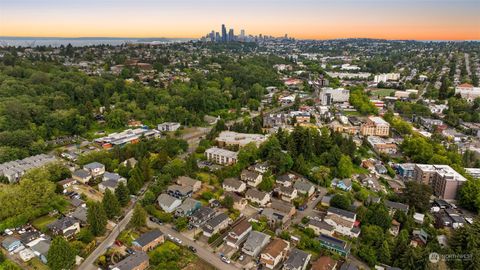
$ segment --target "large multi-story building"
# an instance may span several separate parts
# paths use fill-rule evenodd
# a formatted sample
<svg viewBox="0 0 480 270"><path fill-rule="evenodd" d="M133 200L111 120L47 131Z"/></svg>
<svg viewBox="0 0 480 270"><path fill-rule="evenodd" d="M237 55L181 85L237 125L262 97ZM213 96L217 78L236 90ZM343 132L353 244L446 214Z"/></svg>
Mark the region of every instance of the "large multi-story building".
<svg viewBox="0 0 480 270"><path fill-rule="evenodd" d="M222 131L216 139L217 142L220 147L231 146L242 147L250 143L255 143L257 147L266 140L266 136L261 134L254 134L240 133L229 131Z"/></svg>
<svg viewBox="0 0 480 270"><path fill-rule="evenodd" d="M238 153L224 149L222 149L217 147L213 147L206 150L205 153L207 160L223 165L231 165L236 163L237 161L237 157Z"/></svg>
<svg viewBox="0 0 480 270"><path fill-rule="evenodd" d="M475 99L480 97L480 87L475 87L472 85L465 83L464 84L458 85L455 89L455 94L460 94L462 98L466 99L471 102L472 101Z"/></svg>
<svg viewBox="0 0 480 270"><path fill-rule="evenodd" d="M334 103L342 103L347 102L349 101L350 91L343 88L339 88L335 89L331 88L324 88L320 90L319 94L319 98L321 102L322 105L330 105Z"/></svg>
<svg viewBox="0 0 480 270"><path fill-rule="evenodd" d="M366 136L371 136L388 137L389 135L390 124L380 117L375 116L371 116L367 118L367 122L361 125L360 131L361 135Z"/></svg>
<svg viewBox="0 0 480 270"><path fill-rule="evenodd" d="M414 171L414 180L432 186L433 194L443 199L448 200L452 200L456 198L458 190L465 182L466 178L461 175L448 165L436 165L420 164L416 164Z"/></svg>
<svg viewBox="0 0 480 270"><path fill-rule="evenodd" d="M385 73L387 74L383 74L375 75L374 80L375 83L391 81L395 81L400 79L400 74L398 73Z"/></svg>
<svg viewBox="0 0 480 270"><path fill-rule="evenodd" d="M397 152L397 145L395 144L393 139L389 138L385 139L377 136L369 136L367 139L368 143L371 145L375 152L379 153L388 154L396 154Z"/></svg>

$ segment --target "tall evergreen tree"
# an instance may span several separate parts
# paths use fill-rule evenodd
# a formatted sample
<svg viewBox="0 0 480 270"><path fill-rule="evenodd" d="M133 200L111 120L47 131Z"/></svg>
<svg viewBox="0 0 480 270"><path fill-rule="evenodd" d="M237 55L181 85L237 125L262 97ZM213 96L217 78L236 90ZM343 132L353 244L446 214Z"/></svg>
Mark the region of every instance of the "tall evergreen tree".
<svg viewBox="0 0 480 270"><path fill-rule="evenodd" d="M133 228L139 228L145 226L146 224L147 213L146 212L140 204L137 204L135 207L132 218L130 221L129 226Z"/></svg>
<svg viewBox="0 0 480 270"><path fill-rule="evenodd" d="M107 218L105 211L102 204L99 202L92 202L88 207L87 217L87 221L90 227L91 232L96 236L100 236L104 234L106 230Z"/></svg>
<svg viewBox="0 0 480 270"><path fill-rule="evenodd" d="M117 198L110 190L111 189L107 189L104 195L102 202L103 207L105 211L107 218L111 219L121 214L121 206Z"/></svg>
<svg viewBox="0 0 480 270"><path fill-rule="evenodd" d="M49 269L55 270L72 269L75 263L76 252L70 245L63 237L57 237L53 239L53 240L48 252L47 257L47 265L51 268Z"/></svg>
<svg viewBox="0 0 480 270"><path fill-rule="evenodd" d="M125 207L128 203L130 201L130 197L129 196L130 192L123 182L120 182L116 190L115 189L115 194L118 200L118 201L122 207Z"/></svg>

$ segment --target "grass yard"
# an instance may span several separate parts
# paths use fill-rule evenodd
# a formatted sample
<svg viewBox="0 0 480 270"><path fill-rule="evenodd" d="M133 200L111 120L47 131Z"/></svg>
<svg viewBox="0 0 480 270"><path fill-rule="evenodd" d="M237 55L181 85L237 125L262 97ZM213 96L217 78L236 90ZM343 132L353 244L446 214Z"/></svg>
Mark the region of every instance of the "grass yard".
<svg viewBox="0 0 480 270"><path fill-rule="evenodd" d="M47 225L57 220L57 217L55 216L50 216L46 215L35 219L32 223L32 225L39 230L43 232L45 232L47 229Z"/></svg>
<svg viewBox="0 0 480 270"><path fill-rule="evenodd" d="M42 262L38 257L34 257L34 258L30 260L27 264L30 268L30 269L41 270L47 270L50 268Z"/></svg>
<svg viewBox="0 0 480 270"><path fill-rule="evenodd" d="M371 92L371 96L375 97L379 96L380 97L384 97L389 96L397 90L393 89L372 89Z"/></svg>
<svg viewBox="0 0 480 270"><path fill-rule="evenodd" d="M149 254L150 262L151 266L154 266L153 269L166 269L179 270L184 268L199 259L190 251L185 247L181 247L177 245L170 241L166 241L164 243L153 250ZM198 269L197 267L193 269Z"/></svg>

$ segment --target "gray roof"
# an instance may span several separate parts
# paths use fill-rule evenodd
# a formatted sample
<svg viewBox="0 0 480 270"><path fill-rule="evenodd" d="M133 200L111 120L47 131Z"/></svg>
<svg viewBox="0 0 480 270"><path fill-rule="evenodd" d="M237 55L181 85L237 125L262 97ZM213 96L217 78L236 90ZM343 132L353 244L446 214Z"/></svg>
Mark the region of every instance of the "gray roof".
<svg viewBox="0 0 480 270"><path fill-rule="evenodd" d="M77 207L74 212L71 213L72 217L82 222L87 222L87 208L85 207L80 207L82 206L78 207Z"/></svg>
<svg viewBox="0 0 480 270"><path fill-rule="evenodd" d="M2 241L2 245L5 247L9 246L16 242L20 241L20 240L14 237L10 236L7 237Z"/></svg>
<svg viewBox="0 0 480 270"><path fill-rule="evenodd" d="M294 248L290 253L290 254L287 260L285 261L284 266L285 267L289 269L298 268L302 267L303 265L307 264L310 259L311 255L307 253L296 248Z"/></svg>
<svg viewBox="0 0 480 270"><path fill-rule="evenodd" d="M180 200L176 198L167 194L163 193L162 194L161 193L157 199L158 203L166 206L170 206L174 204L175 202Z"/></svg>
<svg viewBox="0 0 480 270"><path fill-rule="evenodd" d="M204 227L215 228L220 224L222 223L229 218L227 214L225 213L220 213L208 221L207 222Z"/></svg>
<svg viewBox="0 0 480 270"><path fill-rule="evenodd" d="M100 185L104 186L105 188L109 187L115 189L116 189L119 184L119 182L115 180L110 180L112 179L104 181L99 184Z"/></svg>
<svg viewBox="0 0 480 270"><path fill-rule="evenodd" d="M227 178L223 181L223 185L228 187L232 187L236 189L238 189L243 183L243 182L235 178Z"/></svg>
<svg viewBox="0 0 480 270"><path fill-rule="evenodd" d="M245 195L245 197L251 197L255 198L259 200L263 200L267 194L268 193L263 192L253 188L249 189L248 189Z"/></svg>
<svg viewBox="0 0 480 270"><path fill-rule="evenodd" d="M123 178L122 176L116 173L106 172L105 172L103 176L104 181L111 180L118 181Z"/></svg>
<svg viewBox="0 0 480 270"><path fill-rule="evenodd" d="M78 222L74 219L74 218L66 216L65 216L47 225L47 227L51 230L63 230L73 225Z"/></svg>
<svg viewBox="0 0 480 270"><path fill-rule="evenodd" d="M71 174L74 176L81 178L86 178L90 177L90 173L86 170L82 169L80 169L75 171Z"/></svg>
<svg viewBox="0 0 480 270"><path fill-rule="evenodd" d="M314 186L313 184L305 180L300 180L295 182L294 187L296 189L303 192L307 192L312 188L310 187Z"/></svg>
<svg viewBox="0 0 480 270"><path fill-rule="evenodd" d="M46 257L48 253L49 247L50 249L51 242L47 240L41 240L43 241L39 241L38 243L31 247L32 250L41 254L45 256Z"/></svg>
<svg viewBox="0 0 480 270"><path fill-rule="evenodd" d="M168 188L168 191L172 191L175 192L177 191L181 193L182 194L186 194L192 192L193 192L193 188L190 186L171 185L170 185Z"/></svg>
<svg viewBox="0 0 480 270"><path fill-rule="evenodd" d="M194 179L187 176L181 176L176 180L177 184L185 186L189 186L193 187L195 185L199 182L201 181Z"/></svg>
<svg viewBox="0 0 480 270"><path fill-rule="evenodd" d="M141 236L134 240L135 243L142 247L147 245L151 243L153 241L157 239L163 235L163 233L159 230L151 230L153 231L149 231L141 235Z"/></svg>
<svg viewBox="0 0 480 270"><path fill-rule="evenodd" d="M92 170L95 169L102 168L106 167L104 165L98 162L94 162L84 165L84 168Z"/></svg>
<svg viewBox="0 0 480 270"><path fill-rule="evenodd" d="M244 244L243 248L245 248L249 250L254 250L257 248L261 247L264 243L265 241L269 241L270 237L270 236L264 233L256 231L251 231L245 243Z"/></svg>
<svg viewBox="0 0 480 270"><path fill-rule="evenodd" d="M335 228L331 225L323 221L316 220L314 219L310 219L307 224L318 228L327 230L328 231L333 231L334 229Z"/></svg>
<svg viewBox="0 0 480 270"><path fill-rule="evenodd" d="M145 252L141 251L137 251L136 253L129 256L124 259L113 266L112 270L129 270L134 269L146 261L150 260L148 256Z"/></svg>
<svg viewBox="0 0 480 270"><path fill-rule="evenodd" d="M388 208L396 209L404 211L408 211L409 207L408 205L401 203L391 201L387 200L386 199L385 204Z"/></svg>
<svg viewBox="0 0 480 270"><path fill-rule="evenodd" d="M293 210L291 209L295 207L291 204L281 200L276 199L272 199L271 202L271 208L284 213L287 214L288 214Z"/></svg>
<svg viewBox="0 0 480 270"><path fill-rule="evenodd" d="M333 207L329 207L327 211L338 215L346 217L352 219L354 219L356 215L355 213L341 209Z"/></svg>
<svg viewBox="0 0 480 270"><path fill-rule="evenodd" d="M196 205L202 204L200 202L194 199L190 198L186 198L183 202L177 209L178 210L183 210L185 212L193 209L197 206Z"/></svg>

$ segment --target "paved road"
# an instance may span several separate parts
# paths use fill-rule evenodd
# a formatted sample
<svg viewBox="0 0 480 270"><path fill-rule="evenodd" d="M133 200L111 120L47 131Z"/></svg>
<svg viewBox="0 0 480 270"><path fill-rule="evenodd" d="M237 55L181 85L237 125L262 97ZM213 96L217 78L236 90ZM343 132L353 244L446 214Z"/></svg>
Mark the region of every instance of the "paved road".
<svg viewBox="0 0 480 270"><path fill-rule="evenodd" d="M152 228L157 228L161 230L165 235L169 234L183 241L182 245L188 246L192 246L197 249L196 255L213 266L218 269L225 270L236 270L241 269L231 264L227 264L221 261L219 255L214 253L208 249L198 244L194 241L186 237L185 236L169 227L169 225L159 225L148 220L147 221L147 225Z"/></svg>
<svg viewBox="0 0 480 270"><path fill-rule="evenodd" d="M131 204L127 210L127 212L122 220L117 223L117 224L107 237L107 238L102 241L97 247L83 262L78 269L81 270L95 270L99 268L94 265L95 260L101 255L105 253L109 247L113 245L115 240L118 236L126 227L130 221L133 214L134 208L137 202L143 198L145 192L148 188L149 184L145 184L147 185L142 189L142 194Z"/></svg>
<svg viewBox="0 0 480 270"><path fill-rule="evenodd" d="M318 187L317 198L314 200L307 203L307 207L308 208L303 211L297 211L297 214L292 222L292 224L296 224L301 222L302 218L308 216L314 216L314 211L318 210L315 210L315 206L320 202L323 197L327 193L327 189L323 187Z"/></svg>

